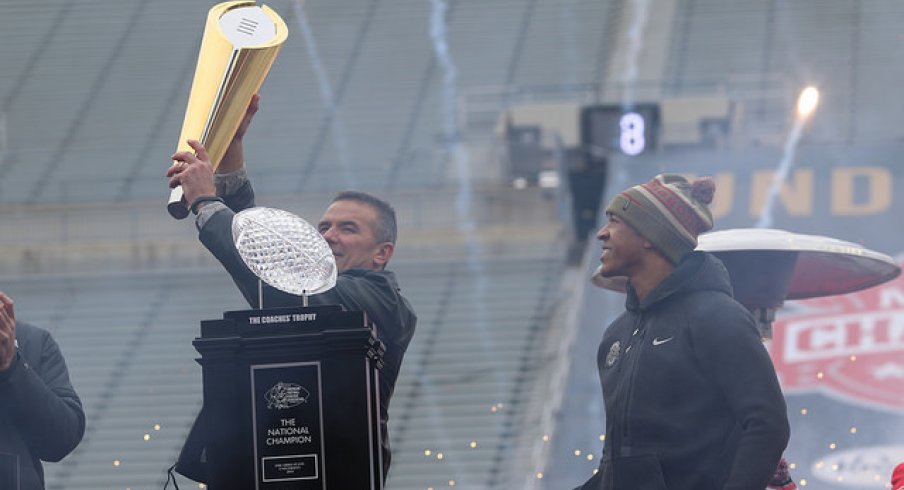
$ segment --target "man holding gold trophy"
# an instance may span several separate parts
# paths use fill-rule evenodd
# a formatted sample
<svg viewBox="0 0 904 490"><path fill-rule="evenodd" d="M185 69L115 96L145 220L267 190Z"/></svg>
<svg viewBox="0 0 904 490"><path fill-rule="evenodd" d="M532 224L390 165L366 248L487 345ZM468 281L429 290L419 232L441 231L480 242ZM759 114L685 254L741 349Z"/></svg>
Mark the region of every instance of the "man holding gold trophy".
<svg viewBox="0 0 904 490"><path fill-rule="evenodd" d="M284 292L262 283L241 259L234 242L231 228L235 213L254 206L254 194L244 166L243 138L260 103L257 92L286 34L285 25L272 10L256 7L252 1L222 3L212 8L206 29L178 150L172 156L173 164L166 173L172 193L169 209L174 216L194 213L200 240L223 265L252 307L300 306L303 297ZM344 191L335 197L316 226L334 254L338 275L335 288L308 298L311 305L340 305L349 311L364 311L375 326L377 335L386 346L385 365L379 377L381 442L384 481L390 464L389 442L387 427L389 404L404 354L415 331L416 316L410 304L401 294L395 275L384 268L394 253L397 230L395 212L385 201L364 192ZM226 28L222 21L231 11L256 9L258 28L269 18L276 26L270 38L262 42L267 53L250 62L215 62L204 58L213 57L242 58L207 38ZM201 71L222 69L223 65L250 72L223 76ZM226 80L222 85L211 88L211 80ZM251 25L240 20L239 25Z"/></svg>

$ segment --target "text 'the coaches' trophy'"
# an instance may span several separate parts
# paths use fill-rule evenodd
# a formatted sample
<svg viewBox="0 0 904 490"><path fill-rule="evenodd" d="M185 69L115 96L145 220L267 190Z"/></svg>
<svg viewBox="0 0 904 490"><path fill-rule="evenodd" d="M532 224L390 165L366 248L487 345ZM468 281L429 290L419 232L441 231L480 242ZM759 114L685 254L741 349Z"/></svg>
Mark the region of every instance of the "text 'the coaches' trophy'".
<svg viewBox="0 0 904 490"><path fill-rule="evenodd" d="M186 140L195 139L205 145L214 169L218 166L244 115L253 94L258 91L288 34L286 24L275 11L266 6L257 6L254 0L222 2L211 8L208 14L178 145L176 151L191 151ZM183 196L182 187L172 189L167 209L176 220L185 218L189 211Z"/></svg>

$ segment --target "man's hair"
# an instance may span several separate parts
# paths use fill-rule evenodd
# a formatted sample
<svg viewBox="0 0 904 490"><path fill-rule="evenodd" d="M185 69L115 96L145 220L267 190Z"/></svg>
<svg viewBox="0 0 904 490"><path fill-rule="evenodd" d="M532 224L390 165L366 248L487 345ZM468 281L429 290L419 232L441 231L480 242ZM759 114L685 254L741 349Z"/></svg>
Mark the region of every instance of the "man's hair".
<svg viewBox="0 0 904 490"><path fill-rule="evenodd" d="M348 190L349 191L342 191L333 198L332 202L343 201L355 201L372 207L377 213L377 218L373 232L378 243L389 242L395 244L397 237L397 231L396 214L394 208L387 202L375 196L364 192Z"/></svg>

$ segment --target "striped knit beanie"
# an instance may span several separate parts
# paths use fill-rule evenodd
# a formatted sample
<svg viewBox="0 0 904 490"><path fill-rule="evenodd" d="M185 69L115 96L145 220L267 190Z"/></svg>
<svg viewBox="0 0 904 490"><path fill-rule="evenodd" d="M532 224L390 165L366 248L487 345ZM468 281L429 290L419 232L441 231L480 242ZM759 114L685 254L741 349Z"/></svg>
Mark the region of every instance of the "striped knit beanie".
<svg viewBox="0 0 904 490"><path fill-rule="evenodd" d="M716 185L711 178L705 177L690 183L682 176L675 174L660 174L649 182L629 188L615 196L606 209L606 213L619 217L647 240L673 264L677 264L685 254L695 249L697 244L697 235L713 228L713 219L708 207L712 200Z"/></svg>

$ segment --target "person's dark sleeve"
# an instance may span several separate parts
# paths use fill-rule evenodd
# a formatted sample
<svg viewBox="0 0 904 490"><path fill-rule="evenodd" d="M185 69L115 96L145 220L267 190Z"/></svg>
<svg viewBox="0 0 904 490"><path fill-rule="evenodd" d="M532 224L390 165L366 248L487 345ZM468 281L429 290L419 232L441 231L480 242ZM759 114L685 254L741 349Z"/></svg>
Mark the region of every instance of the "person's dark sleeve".
<svg viewBox="0 0 904 490"><path fill-rule="evenodd" d="M695 353L701 365L712 375L715 382L723 393L732 411L740 422L741 433L739 446L724 490L744 490L765 488L774 472L789 439L790 431L785 402L771 359L761 341L753 320L742 306L732 303L715 314L707 315L694 337Z"/></svg>
<svg viewBox="0 0 904 490"><path fill-rule="evenodd" d="M229 194L225 194L221 196L224 200L225 204L234 212L238 212L253 207L255 204L255 198L252 186L249 180L245 180L243 184L234 192Z"/></svg>
<svg viewBox="0 0 904 490"><path fill-rule="evenodd" d="M586 482L579 486L574 488L573 490L597 490L602 488L602 479L603 475L602 470L603 466L601 462L597 472L586 481Z"/></svg>
<svg viewBox="0 0 904 490"><path fill-rule="evenodd" d="M11 415L32 452L43 461L56 462L68 455L81 441L85 428L85 417L80 400L70 382L67 368L57 343L47 334L43 339L40 372L36 372L20 354L8 369L0 374L0 405L5 405L4 410Z"/></svg>

